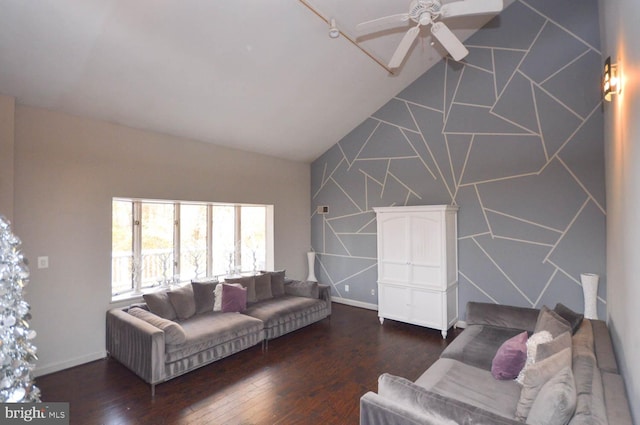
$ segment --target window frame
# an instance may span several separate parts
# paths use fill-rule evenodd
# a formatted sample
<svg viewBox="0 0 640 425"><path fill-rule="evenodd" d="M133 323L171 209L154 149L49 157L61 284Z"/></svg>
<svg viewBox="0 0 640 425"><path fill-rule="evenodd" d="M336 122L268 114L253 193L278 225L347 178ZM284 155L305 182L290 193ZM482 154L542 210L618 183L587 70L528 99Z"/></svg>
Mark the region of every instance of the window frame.
<svg viewBox="0 0 640 425"><path fill-rule="evenodd" d="M116 302L140 297L144 294L166 289L172 285L180 285L192 280L192 278L176 281L176 277L180 277L181 258L180 217L181 205L203 205L207 207L206 218L206 267L204 279L217 278L230 275L227 273L219 274L213 274L213 214L215 207L234 207L234 234L233 249L235 254L233 261L234 267L237 271L242 263L241 253L242 249L242 222L241 211L242 207L265 207L265 221L264 225L265 239L265 255L264 262L266 270L274 270L274 206L269 204L226 203L218 202L184 201L139 198L113 197L112 202L111 222L112 245L111 253L112 261L110 281L112 302ZM117 293L113 293L114 282L113 263L113 206L116 201L132 203L132 251L131 264L142 264L142 207L144 203L150 203L173 204L173 266L168 285L162 284L142 287L142 274L131 272L131 289ZM254 270L239 270L243 274L251 274Z"/></svg>

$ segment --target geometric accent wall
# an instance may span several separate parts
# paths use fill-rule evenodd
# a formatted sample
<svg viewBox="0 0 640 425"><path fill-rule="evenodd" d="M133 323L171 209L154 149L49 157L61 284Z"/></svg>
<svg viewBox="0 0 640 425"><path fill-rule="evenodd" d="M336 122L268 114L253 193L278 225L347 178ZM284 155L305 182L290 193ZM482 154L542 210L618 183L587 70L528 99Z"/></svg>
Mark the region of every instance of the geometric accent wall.
<svg viewBox="0 0 640 425"><path fill-rule="evenodd" d="M459 63L447 58L434 66L311 164L312 248L317 252L316 275L321 282L331 285L333 296L375 306L378 296L370 294L377 281L375 206L458 204L459 304L462 319L467 300L535 307L561 302L578 311L584 310L580 273L589 272L601 275L598 302L599 318L606 318L605 217L603 118L599 85L601 68L597 0L518 0L465 42L471 54ZM329 214L321 215L314 212L319 205L329 206Z"/></svg>

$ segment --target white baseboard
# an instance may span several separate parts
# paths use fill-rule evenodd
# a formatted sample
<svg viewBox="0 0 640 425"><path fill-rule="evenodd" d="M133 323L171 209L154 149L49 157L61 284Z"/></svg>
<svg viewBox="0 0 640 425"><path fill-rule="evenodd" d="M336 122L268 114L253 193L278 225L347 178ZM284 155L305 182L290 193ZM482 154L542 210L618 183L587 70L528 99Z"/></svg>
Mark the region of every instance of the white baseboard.
<svg viewBox="0 0 640 425"><path fill-rule="evenodd" d="M378 305L369 303L362 302L354 300L338 297L332 297L332 302L348 305L352 306L371 310L378 311Z"/></svg>
<svg viewBox="0 0 640 425"><path fill-rule="evenodd" d="M91 362L97 360L105 358L107 355L106 351L102 351L100 352L94 353L62 362L46 365L41 366L37 366L34 372L34 377L42 376L59 371L83 364Z"/></svg>

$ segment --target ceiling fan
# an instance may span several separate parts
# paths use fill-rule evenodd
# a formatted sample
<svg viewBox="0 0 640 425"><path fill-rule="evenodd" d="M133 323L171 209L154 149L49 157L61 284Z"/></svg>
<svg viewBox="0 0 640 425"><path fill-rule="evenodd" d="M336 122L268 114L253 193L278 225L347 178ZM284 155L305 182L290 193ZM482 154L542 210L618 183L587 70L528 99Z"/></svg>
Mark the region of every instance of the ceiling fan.
<svg viewBox="0 0 640 425"><path fill-rule="evenodd" d="M376 32L406 24L410 20L417 24L410 28L401 40L388 65L392 69L397 68L401 65L418 35L422 26L431 25L431 33L451 55L454 60L458 61L465 57L469 52L462 43L444 23L438 20L454 17L499 13L503 8L503 0L465 0L442 4L440 0L412 0L409 9L409 13L397 14L383 17L358 24L355 29L361 34Z"/></svg>

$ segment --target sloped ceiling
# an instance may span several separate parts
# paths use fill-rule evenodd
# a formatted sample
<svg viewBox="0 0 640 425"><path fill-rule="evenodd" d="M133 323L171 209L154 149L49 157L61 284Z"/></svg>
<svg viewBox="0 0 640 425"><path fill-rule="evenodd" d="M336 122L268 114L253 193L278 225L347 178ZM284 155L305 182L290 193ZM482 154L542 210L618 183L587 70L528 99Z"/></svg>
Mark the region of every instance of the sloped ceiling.
<svg viewBox="0 0 640 425"><path fill-rule="evenodd" d="M311 0L307 2L318 14L296 0L253 1L85 0L0 0L0 94L14 96L19 104L40 107L284 158L311 162L443 57L443 52L431 46L428 31L424 31L402 70L393 76L344 37L328 38L328 27L321 17L334 17L344 34L355 39L353 29L358 22L407 10L409 1L367 0ZM383 63L388 61L402 35L402 29L377 38L361 40L361 46ZM464 39L489 18L475 18L449 23L456 33Z"/></svg>

